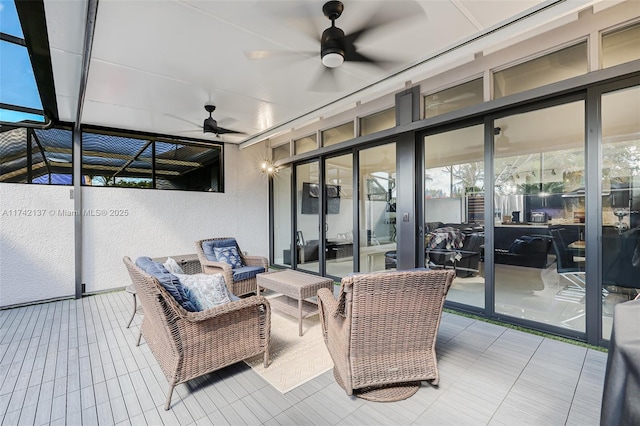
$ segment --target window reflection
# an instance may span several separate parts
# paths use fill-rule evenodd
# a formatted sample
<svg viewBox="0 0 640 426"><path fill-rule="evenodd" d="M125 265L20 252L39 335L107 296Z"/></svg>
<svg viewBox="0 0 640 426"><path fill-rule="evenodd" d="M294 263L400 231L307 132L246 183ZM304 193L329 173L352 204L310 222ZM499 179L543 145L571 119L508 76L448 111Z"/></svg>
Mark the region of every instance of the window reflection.
<svg viewBox="0 0 640 426"><path fill-rule="evenodd" d="M585 329L585 196L584 102L580 101L507 117L495 121L494 136L494 248L495 312L581 331Z"/></svg>
<svg viewBox="0 0 640 426"><path fill-rule="evenodd" d="M395 142L385 145L360 151L360 167L359 171L360 187L359 193L360 253L360 272L371 272L392 269L396 269L396 151Z"/></svg>
<svg viewBox="0 0 640 426"><path fill-rule="evenodd" d="M292 246L291 237L291 167L284 167L279 170L277 174L273 175L273 218L274 222L273 226L274 250L274 264L292 266L292 254L291 250Z"/></svg>
<svg viewBox="0 0 640 426"><path fill-rule="evenodd" d="M635 297L640 291L639 279L640 275L640 137L640 88L636 87L602 95L602 184L603 188L602 207L602 261L603 313L602 322L603 338L609 339L611 334L612 318L615 305Z"/></svg>
<svg viewBox="0 0 640 426"><path fill-rule="evenodd" d="M431 268L455 269L456 277L448 293L447 300L484 308L484 261L483 257L484 239L484 198L483 125L477 125L425 137L425 197L424 201L425 257L425 265Z"/></svg>

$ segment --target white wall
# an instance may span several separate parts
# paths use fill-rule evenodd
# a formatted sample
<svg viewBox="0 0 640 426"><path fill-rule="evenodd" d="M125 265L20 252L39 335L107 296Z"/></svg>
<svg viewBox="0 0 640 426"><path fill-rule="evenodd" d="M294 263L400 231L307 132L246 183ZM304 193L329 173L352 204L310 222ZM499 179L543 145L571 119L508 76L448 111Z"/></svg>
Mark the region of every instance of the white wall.
<svg viewBox="0 0 640 426"><path fill-rule="evenodd" d="M242 249L250 254L268 256L268 208L267 179L257 170L258 159L262 153L259 147L240 150L234 145L226 145L225 150L225 193L212 193L124 188L82 187L83 209L95 215L83 217L82 262L83 273L82 280L88 292L102 291L129 285L130 281L122 260L124 255L134 259L140 256L154 257L195 253L195 241L207 237L234 236ZM31 302L56 297L72 296L75 292L73 217L8 218L0 216L2 236L0 263L0 306ZM13 208L73 209L73 201L69 197L70 187L52 187L15 184L0 184L1 210ZM127 216L111 216L114 211L123 211Z"/></svg>
<svg viewBox="0 0 640 426"><path fill-rule="evenodd" d="M74 241L73 234L74 219L73 215L73 201L70 197L71 186L56 186L1 183L0 188L0 307L74 295L75 291Z"/></svg>

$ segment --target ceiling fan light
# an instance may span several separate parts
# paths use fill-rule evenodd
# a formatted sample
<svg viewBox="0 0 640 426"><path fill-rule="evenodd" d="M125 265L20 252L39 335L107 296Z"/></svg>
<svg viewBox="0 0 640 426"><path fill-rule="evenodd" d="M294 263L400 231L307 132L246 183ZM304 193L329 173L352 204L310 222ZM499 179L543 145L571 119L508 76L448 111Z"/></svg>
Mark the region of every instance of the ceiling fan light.
<svg viewBox="0 0 640 426"><path fill-rule="evenodd" d="M335 51L325 53L322 57L322 61L323 65L329 68L334 68L338 67L344 63L344 57L342 53L339 49Z"/></svg>
<svg viewBox="0 0 640 426"><path fill-rule="evenodd" d="M507 136L502 133L498 137L495 142L495 148L497 151L501 151L501 152L509 150L510 146L510 141Z"/></svg>

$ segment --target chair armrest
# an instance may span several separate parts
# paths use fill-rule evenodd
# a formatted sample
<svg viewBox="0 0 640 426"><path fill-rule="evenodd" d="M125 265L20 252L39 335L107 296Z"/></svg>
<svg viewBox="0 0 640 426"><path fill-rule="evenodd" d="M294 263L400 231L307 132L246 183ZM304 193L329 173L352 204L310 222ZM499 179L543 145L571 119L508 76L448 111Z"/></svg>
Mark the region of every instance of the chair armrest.
<svg viewBox="0 0 640 426"><path fill-rule="evenodd" d="M260 266L265 268L265 271L269 271L268 270L269 263L267 258L262 256L243 256L243 261L245 265L250 266Z"/></svg>
<svg viewBox="0 0 640 426"><path fill-rule="evenodd" d="M349 349L350 327L351 323L350 318L346 318L343 312L339 312L340 304L338 300L334 298L332 291L323 287L318 292L318 304L324 341L335 365L341 371L345 371L349 369Z"/></svg>
<svg viewBox="0 0 640 426"><path fill-rule="evenodd" d="M199 255L200 264L201 262L202 272L206 274L214 274L219 273L223 274L227 287L231 288L233 281L233 272L231 266L225 262L211 261Z"/></svg>
<svg viewBox="0 0 640 426"><path fill-rule="evenodd" d="M270 321L270 305L267 299L262 296L252 296L211 308L204 311L196 312L189 312L185 310L181 312L177 312L180 317L192 323L206 321L216 317L225 315L232 312L241 310L256 306L262 306Z"/></svg>
<svg viewBox="0 0 640 426"><path fill-rule="evenodd" d="M224 273L222 272L228 269L229 271L233 268L227 263L222 261L212 261L204 259L200 259L200 262L203 267L203 273L205 269L204 267L211 268L216 268L222 270L214 273Z"/></svg>
<svg viewBox="0 0 640 426"><path fill-rule="evenodd" d="M330 316L334 316L338 307L338 302L335 298L332 291L326 288L322 288L318 290L318 301L319 305L322 304L324 312L330 315Z"/></svg>

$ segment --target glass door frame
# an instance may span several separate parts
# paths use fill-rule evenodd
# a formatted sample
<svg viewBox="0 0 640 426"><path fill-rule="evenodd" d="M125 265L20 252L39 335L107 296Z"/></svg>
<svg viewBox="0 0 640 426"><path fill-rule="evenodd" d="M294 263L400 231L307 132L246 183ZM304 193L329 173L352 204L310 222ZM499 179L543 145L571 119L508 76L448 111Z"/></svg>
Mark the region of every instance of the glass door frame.
<svg viewBox="0 0 640 426"><path fill-rule="evenodd" d="M603 207L601 194L603 189L602 184L602 178L603 170L601 161L602 151L602 97L609 93L629 88L640 87L640 75L598 85L587 89L586 132L586 158L585 167L587 171L585 183L586 200L585 219L588 225L585 230L586 252L587 259L597 259L586 264L587 283L586 290L586 338L588 343L600 346L609 347L610 340L603 338L602 322L603 308L601 300L603 284L602 269L602 211Z"/></svg>
<svg viewBox="0 0 640 426"><path fill-rule="evenodd" d="M535 329L552 334L565 336L574 339L596 344L588 340L588 335L594 315L591 301L593 291L588 291L593 285L594 276L589 277L589 268L586 272L585 319L585 332L578 331L547 324L543 322L524 319L495 312L495 278L493 249L495 242L495 234L492 220L488 228L485 221L485 257L486 289L485 300L487 317L503 322L519 325L528 328ZM585 193L592 192L589 178L594 174L589 168L588 158L593 154L589 152L589 118L587 113L589 106L586 89L565 95L528 103L491 114L485 116L485 185L493 190L495 186L494 165L494 157L495 149L493 128L496 119L537 111L578 101L583 101L585 105L584 121L586 128L583 148L585 153ZM492 217L495 205L493 197L485 197L485 217ZM589 233L588 228L594 228L586 215L585 239ZM586 202L592 203L593 201L587 198ZM486 262L490 258L491 263Z"/></svg>
<svg viewBox="0 0 640 426"><path fill-rule="evenodd" d="M484 165L485 199L484 206L485 228L485 247L493 246L493 226L487 227L487 218L493 217L493 197L486 197L488 185L493 185L493 176L488 174L486 170L492 170L493 166L491 146L487 144L487 140L493 140L493 132L486 129L492 129L492 121L487 118L479 117L480 118L469 119L436 127L417 133L415 139L416 173L416 217L421 219L416 222L416 237L415 264L423 269L426 265L425 226L424 228L425 206L424 198L425 190L425 174L426 166L425 162L426 150L424 141L426 137L459 129L479 125L484 125ZM493 269L485 266L493 263L493 253L488 253L486 249L484 254L485 272L485 308L446 300L444 306L457 310L483 316L490 317L494 316L493 307ZM487 262L489 257L491 262Z"/></svg>
<svg viewBox="0 0 640 426"><path fill-rule="evenodd" d="M353 240L352 244L353 260L352 264L354 272L359 266L359 257L355 254L359 252L356 223L358 222L357 209L357 201L358 175L355 166L358 162L355 149L348 149L320 157L322 185L320 193L322 194L320 214L321 214L320 228L321 232L321 250L324 255L320 267L321 275L340 281L341 277L327 274L327 247L327 215L328 209L327 205L328 201L324 194L326 194L326 164L329 159L347 155L351 155L352 163L351 177L353 186L352 193L352 230Z"/></svg>

